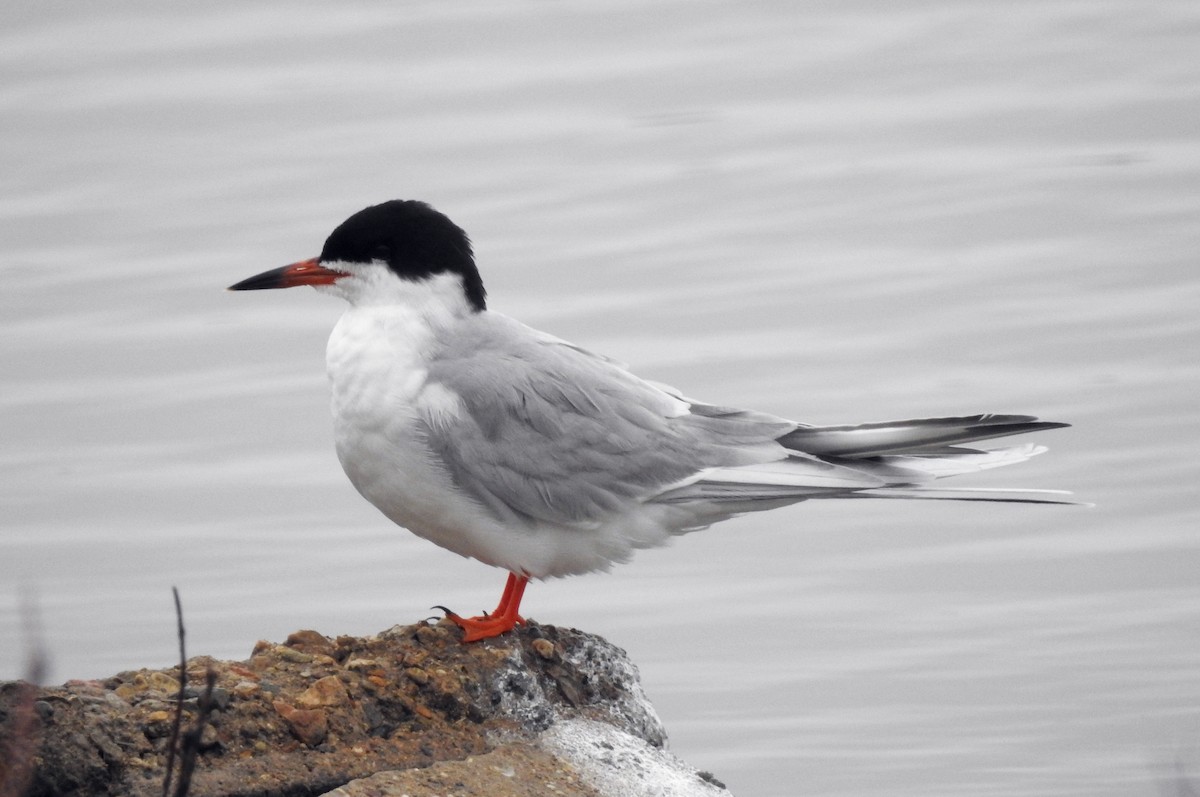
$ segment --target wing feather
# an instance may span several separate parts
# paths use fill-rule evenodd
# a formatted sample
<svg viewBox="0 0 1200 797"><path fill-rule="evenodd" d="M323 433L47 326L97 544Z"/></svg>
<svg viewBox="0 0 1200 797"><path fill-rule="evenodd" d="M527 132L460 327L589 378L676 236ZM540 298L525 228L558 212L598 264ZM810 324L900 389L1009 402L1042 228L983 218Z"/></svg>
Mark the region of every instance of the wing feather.
<svg viewBox="0 0 1200 797"><path fill-rule="evenodd" d="M730 410L693 412L679 399L629 373L614 362L547 336L538 336L500 316L471 336L460 336L429 365L428 384L456 395L460 411L453 421L427 425L429 447L444 462L456 484L500 519L585 526L599 524L624 510L630 500L647 501L709 469L766 463L787 455L774 439L796 425L760 414Z"/></svg>

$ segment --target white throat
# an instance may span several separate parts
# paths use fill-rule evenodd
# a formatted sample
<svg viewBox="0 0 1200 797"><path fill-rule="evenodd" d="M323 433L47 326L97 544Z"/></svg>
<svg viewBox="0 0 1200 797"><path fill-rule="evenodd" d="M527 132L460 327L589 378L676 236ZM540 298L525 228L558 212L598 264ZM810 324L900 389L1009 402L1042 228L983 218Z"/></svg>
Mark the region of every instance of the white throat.
<svg viewBox="0 0 1200 797"><path fill-rule="evenodd" d="M345 271L351 275L317 289L345 298L351 305L335 326L327 345L327 368L331 383L335 418L361 407L362 398L380 392L376 399L381 402L397 402L398 408L414 400L424 385L428 364L443 340L453 337L452 327L473 317L476 312L465 296L460 275L440 274L418 281L402 279L381 265L331 264L331 268Z"/></svg>

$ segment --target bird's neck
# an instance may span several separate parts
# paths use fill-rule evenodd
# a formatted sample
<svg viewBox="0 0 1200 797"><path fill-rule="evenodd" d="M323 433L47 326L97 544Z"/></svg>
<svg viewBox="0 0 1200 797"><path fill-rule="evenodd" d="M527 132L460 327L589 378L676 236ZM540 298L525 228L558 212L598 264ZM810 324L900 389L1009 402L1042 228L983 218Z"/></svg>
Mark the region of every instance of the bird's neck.
<svg viewBox="0 0 1200 797"><path fill-rule="evenodd" d="M433 356L442 341L453 336L453 328L484 311L476 311L463 292L461 280L457 275L441 274L417 281L398 280L386 290L378 290L345 297L352 303L339 322L330 341L331 368L335 368L334 362L357 351L374 352L396 366L419 367Z"/></svg>

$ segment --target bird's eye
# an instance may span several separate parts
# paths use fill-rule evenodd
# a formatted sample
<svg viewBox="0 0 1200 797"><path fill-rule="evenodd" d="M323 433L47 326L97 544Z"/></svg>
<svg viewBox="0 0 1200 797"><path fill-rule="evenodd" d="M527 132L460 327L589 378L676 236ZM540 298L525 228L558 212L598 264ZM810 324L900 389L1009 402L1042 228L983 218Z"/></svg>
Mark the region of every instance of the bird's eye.
<svg viewBox="0 0 1200 797"><path fill-rule="evenodd" d="M391 258L391 248L385 244L381 244L376 246L369 252L369 256L372 260L387 261Z"/></svg>

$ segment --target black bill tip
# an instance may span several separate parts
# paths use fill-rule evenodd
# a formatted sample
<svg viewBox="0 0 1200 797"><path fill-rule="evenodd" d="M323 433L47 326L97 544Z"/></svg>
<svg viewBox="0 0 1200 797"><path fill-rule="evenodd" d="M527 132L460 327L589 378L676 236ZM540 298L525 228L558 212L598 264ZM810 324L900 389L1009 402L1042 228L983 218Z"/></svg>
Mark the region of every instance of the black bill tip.
<svg viewBox="0 0 1200 797"><path fill-rule="evenodd" d="M290 267L285 266L267 271L248 278L229 286L227 290L236 291L275 289L288 287L285 283L285 272Z"/></svg>

